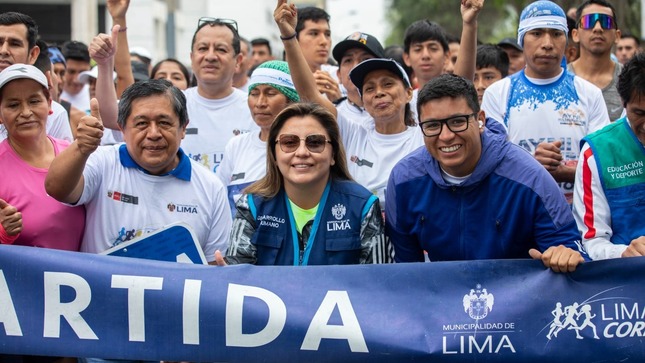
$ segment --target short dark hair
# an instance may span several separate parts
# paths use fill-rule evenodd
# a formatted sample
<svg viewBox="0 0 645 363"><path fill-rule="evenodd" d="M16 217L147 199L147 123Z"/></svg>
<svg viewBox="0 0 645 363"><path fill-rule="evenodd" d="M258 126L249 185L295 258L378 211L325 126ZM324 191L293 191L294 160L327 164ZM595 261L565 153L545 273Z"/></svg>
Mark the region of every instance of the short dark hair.
<svg viewBox="0 0 645 363"><path fill-rule="evenodd" d="M126 122L132 111L132 105L134 100L159 95L166 95L172 103L173 110L179 118L180 127L186 126L188 122L188 117L186 103L186 98L182 91L175 87L168 80L161 80L152 79L144 81L136 82L127 88L123 93L118 106L118 115L117 122L121 128L125 128Z"/></svg>
<svg viewBox="0 0 645 363"><path fill-rule="evenodd" d="M418 94L417 109L417 115L421 116L421 109L423 105L431 101L447 97L455 99L460 98L464 98L473 112L480 112L477 92L473 84L470 80L454 74L443 74L431 80L425 84Z"/></svg>
<svg viewBox="0 0 645 363"><path fill-rule="evenodd" d="M613 5L609 2L605 0L587 0L579 6L578 7L576 11L576 23L577 25L580 20L581 16L584 9L589 6L593 4L595 4L604 7L610 8L612 13L612 17L614 18L616 28L618 28L615 9Z"/></svg>
<svg viewBox="0 0 645 363"><path fill-rule="evenodd" d="M301 31L304 27L305 21L309 20L315 22L323 20L329 24L330 20L330 16L325 10L315 7L311 6L298 10L298 17L296 26L295 30L298 40Z"/></svg>
<svg viewBox="0 0 645 363"><path fill-rule="evenodd" d="M446 41L447 39L448 44L455 43L461 44L460 43L461 38L457 36L450 33L445 33Z"/></svg>
<svg viewBox="0 0 645 363"><path fill-rule="evenodd" d="M629 102L635 97L641 97L645 96L645 52L637 52L624 66L618 78L617 90L623 102L623 106L626 107Z"/></svg>
<svg viewBox="0 0 645 363"><path fill-rule="evenodd" d="M439 42L446 53L449 49L448 42L443 28L438 24L427 19L424 19L413 22L406 30L404 36L404 52L409 53L411 44L424 42L429 40L433 40Z"/></svg>
<svg viewBox="0 0 645 363"><path fill-rule="evenodd" d="M27 32L26 36L28 45L30 51L36 45L36 40L38 36L38 27L34 19L28 15L22 13L16 12L5 12L0 14L0 25L7 25L23 24L27 27Z"/></svg>
<svg viewBox="0 0 645 363"><path fill-rule="evenodd" d="M406 73L409 79L413 79L412 78L413 69L407 65L405 63L403 59L403 53L404 51L402 45L389 45L384 50L384 57L392 59L398 62L402 66Z"/></svg>
<svg viewBox="0 0 645 363"><path fill-rule="evenodd" d="M630 33L622 33L621 35L621 39L633 39L638 47L640 44L641 40L636 36Z"/></svg>
<svg viewBox="0 0 645 363"><path fill-rule="evenodd" d="M264 38L256 38L252 40L251 41L251 45L254 46L258 46L263 45L267 47L268 49L269 54L272 54L272 51L271 46L269 40L268 40Z"/></svg>
<svg viewBox="0 0 645 363"><path fill-rule="evenodd" d="M252 52L252 46L251 42L247 39L243 37L240 37L240 41L241 43L245 43L247 47L247 58ZM241 53L241 48L240 51Z"/></svg>
<svg viewBox="0 0 645 363"><path fill-rule="evenodd" d="M201 22L198 26L193 35L191 43L191 51L194 46L196 40L196 36L199 31L204 27L208 25L212 27L215 26L222 26L227 28L233 33L232 47L236 55L240 53L240 36L238 32L233 25L228 23L217 20Z"/></svg>
<svg viewBox="0 0 645 363"><path fill-rule="evenodd" d="M37 39L36 45L40 48L40 52L34 64L33 65L44 73L52 70L52 64L51 60L49 56L48 46L46 42L41 39Z"/></svg>
<svg viewBox="0 0 645 363"><path fill-rule="evenodd" d="M66 60L71 60L69 59L90 63L91 59L90 58L89 51L87 45L79 41L70 40L72 41L65 42L62 46L62 53Z"/></svg>
<svg viewBox="0 0 645 363"><path fill-rule="evenodd" d="M177 64L180 69L181 72L184 76L188 85L191 79L191 75L189 71L186 66L176 59L172 58L167 58L165 59L160 61L155 64L152 69L150 74L150 78L155 78L155 76L162 64L166 62L171 62Z"/></svg>
<svg viewBox="0 0 645 363"><path fill-rule="evenodd" d="M487 67L493 67L500 71L502 77L506 77L508 75L509 63L509 59L507 53L499 46L491 44L484 44L477 47L476 60L476 69L479 69Z"/></svg>

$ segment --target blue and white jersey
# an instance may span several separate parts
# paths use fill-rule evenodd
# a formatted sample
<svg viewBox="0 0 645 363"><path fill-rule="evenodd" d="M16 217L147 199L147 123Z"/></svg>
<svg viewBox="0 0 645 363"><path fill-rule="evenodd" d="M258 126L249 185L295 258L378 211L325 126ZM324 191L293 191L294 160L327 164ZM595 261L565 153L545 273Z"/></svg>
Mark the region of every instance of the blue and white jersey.
<svg viewBox="0 0 645 363"><path fill-rule="evenodd" d="M538 144L545 142L562 141L561 151L565 165L574 167L577 163L580 151L579 144L583 137L609 124L607 109L600 89L583 79L563 70L559 76L548 79L536 79L527 77L523 71L496 82L486 90L482 103L482 108L488 117L501 121L507 129L509 140L533 154ZM561 187L567 199L571 200L573 189L573 183L562 183Z"/></svg>

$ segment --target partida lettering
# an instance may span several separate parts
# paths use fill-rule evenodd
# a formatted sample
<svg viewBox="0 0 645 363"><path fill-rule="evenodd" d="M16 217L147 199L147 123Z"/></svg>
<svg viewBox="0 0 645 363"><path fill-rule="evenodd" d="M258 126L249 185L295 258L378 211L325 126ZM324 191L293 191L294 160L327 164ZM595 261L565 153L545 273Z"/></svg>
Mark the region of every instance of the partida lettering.
<svg viewBox="0 0 645 363"><path fill-rule="evenodd" d="M270 344L282 334L287 322L287 307L284 301L274 292L259 287L229 283L225 296L225 341L227 347L258 347ZM80 340L99 340L99 335L105 337L104 326L91 326L82 314L93 302L92 289L87 281L80 275L63 272L51 272L45 271L43 277L44 290L42 338L61 338L62 327L69 326ZM347 340L350 351L356 353L369 353L361 327L347 292L330 290L325 295L313 316L300 346L302 351L317 351L323 339ZM111 289L126 290L128 300L123 302L127 312L128 330L128 342L146 342L146 295L156 291L164 291L164 278L151 276L119 275L111 275ZM171 290L172 293L182 293L181 316L181 326L173 328L181 332L183 345L200 345L202 340L200 334L200 314L204 308L201 303L207 300L202 294L202 280L184 279L182 291ZM6 336L24 337L23 327L3 271L0 269L0 300L3 304L0 314L0 320ZM260 301L265 304L268 311L268 318L264 326L260 330L251 333L243 331L243 312L249 300ZM61 290L74 290L74 298L70 301L62 296ZM328 324L333 314L340 317L341 324Z"/></svg>

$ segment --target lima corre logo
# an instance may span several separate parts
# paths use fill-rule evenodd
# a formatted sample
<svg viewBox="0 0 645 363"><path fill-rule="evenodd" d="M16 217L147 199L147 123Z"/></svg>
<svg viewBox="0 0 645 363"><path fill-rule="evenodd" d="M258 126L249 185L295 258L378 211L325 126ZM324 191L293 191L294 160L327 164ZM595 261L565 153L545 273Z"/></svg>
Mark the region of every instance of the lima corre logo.
<svg viewBox="0 0 645 363"><path fill-rule="evenodd" d="M346 207L340 203L333 206L331 211L333 216L338 220L340 220L345 216L346 212Z"/></svg>
<svg viewBox="0 0 645 363"><path fill-rule="evenodd" d="M567 306L563 308L561 303L557 301L555 309L551 312L554 317L550 325L549 331L546 337L550 340L554 337L557 337L559 332L563 330L574 330L577 339L585 339L579 332L586 328L590 328L593 333L594 339L600 339L597 333L596 326L591 320L597 316L591 312L591 305L585 303L581 304L575 302L571 305Z"/></svg>
<svg viewBox="0 0 645 363"><path fill-rule="evenodd" d="M492 309L494 302L494 297L492 293L488 293L486 288L482 288L480 284L477 284L475 289L471 289L470 292L463 297L463 305L465 312L467 312L472 319L479 320L485 318Z"/></svg>

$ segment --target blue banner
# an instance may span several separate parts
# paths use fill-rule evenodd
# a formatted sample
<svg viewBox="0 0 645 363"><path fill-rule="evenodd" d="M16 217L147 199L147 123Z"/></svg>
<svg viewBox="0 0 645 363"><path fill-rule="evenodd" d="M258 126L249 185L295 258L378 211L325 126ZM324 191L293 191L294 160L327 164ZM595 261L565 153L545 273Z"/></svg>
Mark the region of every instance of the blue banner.
<svg viewBox="0 0 645 363"><path fill-rule="evenodd" d="M0 246L0 353L148 360L306 362L384 362L409 361L456 362L612 362L645 360L645 319L644 258L633 258L585 263L572 274L556 274L544 268L539 260L501 260L381 265L305 267L208 266L183 264L12 246Z"/></svg>

